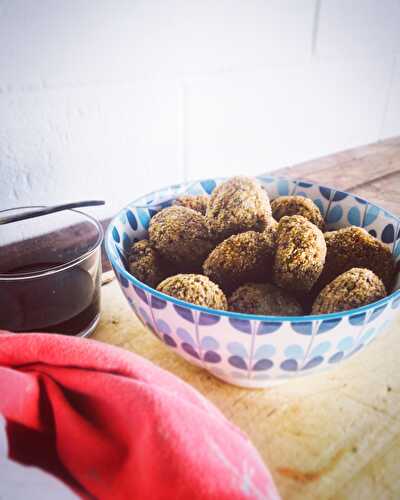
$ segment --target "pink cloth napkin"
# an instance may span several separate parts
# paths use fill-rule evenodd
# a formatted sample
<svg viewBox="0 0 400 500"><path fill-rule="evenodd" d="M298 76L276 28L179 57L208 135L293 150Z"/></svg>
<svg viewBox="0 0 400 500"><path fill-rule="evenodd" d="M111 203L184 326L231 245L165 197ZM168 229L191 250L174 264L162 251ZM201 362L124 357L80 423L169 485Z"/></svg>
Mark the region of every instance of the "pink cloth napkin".
<svg viewBox="0 0 400 500"><path fill-rule="evenodd" d="M62 480L81 497L105 499L219 499L279 499L278 494L270 475L257 452L245 436L199 393L176 377L132 353L94 341L52 334L14 334L0 331L0 412L6 419L10 458L21 463L38 466Z"/></svg>

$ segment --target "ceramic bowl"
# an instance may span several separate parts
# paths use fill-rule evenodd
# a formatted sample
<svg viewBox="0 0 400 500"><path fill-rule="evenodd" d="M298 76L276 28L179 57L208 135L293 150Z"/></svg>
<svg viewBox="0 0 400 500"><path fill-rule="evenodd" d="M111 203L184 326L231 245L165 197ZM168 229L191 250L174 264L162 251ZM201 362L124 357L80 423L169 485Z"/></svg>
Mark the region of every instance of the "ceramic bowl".
<svg viewBox="0 0 400 500"><path fill-rule="evenodd" d="M150 219L157 211L170 205L177 196L184 194L209 194L223 179L218 178L175 185L142 197L122 209L109 225L106 236L106 250L122 291L134 312L156 337L173 351L192 363L203 368L224 381L243 387L266 387L279 382L334 367L363 349L391 323L400 306L400 281L397 276L393 292L384 299L360 308L338 313L294 317L278 316L257 316L216 310L189 304L159 292L139 281L126 270L127 254L132 243L146 237ZM395 258L400 260L400 219L378 206L354 195L328 187L308 182L277 177L261 176L259 180L268 192L271 200L278 196L295 194L308 197L316 203L325 219L327 231L351 225L363 227L390 248Z"/></svg>

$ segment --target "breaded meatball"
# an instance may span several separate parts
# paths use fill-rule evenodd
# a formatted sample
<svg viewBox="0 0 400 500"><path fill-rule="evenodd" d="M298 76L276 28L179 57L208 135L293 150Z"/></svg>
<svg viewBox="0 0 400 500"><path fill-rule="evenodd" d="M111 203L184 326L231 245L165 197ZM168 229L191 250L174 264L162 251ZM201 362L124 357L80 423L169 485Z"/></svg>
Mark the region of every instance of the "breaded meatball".
<svg viewBox="0 0 400 500"><path fill-rule="evenodd" d="M223 290L229 291L246 282L253 281L265 281L271 276L273 260L275 252L275 235L273 231L260 233L253 231L246 232L231 236L215 247L203 264L203 273L213 281L220 285Z"/></svg>
<svg viewBox="0 0 400 500"><path fill-rule="evenodd" d="M284 216L301 215L317 226L319 229L323 230L324 224L324 220L319 209L311 199L301 196L282 196L275 199L271 202L272 216L278 221Z"/></svg>
<svg viewBox="0 0 400 500"><path fill-rule="evenodd" d="M294 316L303 314L302 308L296 299L292 297L286 292L272 284L268 283L251 283L240 286L228 299L228 306L230 311L249 314L266 315L277 315Z"/></svg>
<svg viewBox="0 0 400 500"><path fill-rule="evenodd" d="M326 246L323 234L315 225L301 215L295 215L293 216L284 216L280 221L278 225L276 237L276 249L273 272L273 277L275 284L292 292L306 292L310 291L322 272L325 260L326 252Z"/></svg>
<svg viewBox="0 0 400 500"><path fill-rule="evenodd" d="M328 232L324 234L327 248L326 262L318 284L321 288L331 281L340 274L354 267L368 268L381 278L388 292L391 289L395 274L394 263L390 249L381 242L369 234L365 229L354 226L352 226L335 231Z"/></svg>
<svg viewBox="0 0 400 500"><path fill-rule="evenodd" d="M232 235L252 230L257 231L261 231L268 225L268 220L271 216L271 209L267 192L261 188L260 184L255 179L239 176L230 179L217 186L212 193L208 205L206 215L211 233L215 239L221 241Z"/></svg>
<svg viewBox="0 0 400 500"><path fill-rule="evenodd" d="M363 268L352 268L337 277L330 283L324 287L317 297L312 308L312 314L324 314L352 309L360 307L384 298L386 294L385 286L379 277L370 270Z"/></svg>
<svg viewBox="0 0 400 500"><path fill-rule="evenodd" d="M197 274L179 274L166 279L158 285L157 289L161 292L187 302L216 309L227 310L227 300L224 294L219 287L205 276Z"/></svg>
<svg viewBox="0 0 400 500"><path fill-rule="evenodd" d="M158 252L152 246L148 240L142 240L133 244L128 257L129 271L131 274L144 283L154 288L171 273L168 273L166 264Z"/></svg>
<svg viewBox="0 0 400 500"><path fill-rule="evenodd" d="M205 215L209 199L208 195L184 195L179 197L175 200L174 205L183 206L194 210L199 212L203 215Z"/></svg>
<svg viewBox="0 0 400 500"><path fill-rule="evenodd" d="M200 269L203 262L214 246L210 239L205 217L198 212L189 208L178 206L171 206L160 211L151 219L149 229L149 238L151 243L161 255L166 260L172 263L178 271L196 271Z"/></svg>

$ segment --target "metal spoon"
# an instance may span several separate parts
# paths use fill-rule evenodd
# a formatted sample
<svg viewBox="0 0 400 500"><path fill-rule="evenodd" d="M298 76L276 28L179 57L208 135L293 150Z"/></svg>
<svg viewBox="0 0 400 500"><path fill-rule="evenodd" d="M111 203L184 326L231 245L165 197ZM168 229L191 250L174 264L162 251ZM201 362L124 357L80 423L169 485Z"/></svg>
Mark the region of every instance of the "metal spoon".
<svg viewBox="0 0 400 500"><path fill-rule="evenodd" d="M63 204L31 210L21 213L14 215L9 215L4 217L0 217L0 225L7 224L14 222L28 219L50 214L61 211L71 209L82 207L97 206L104 205L106 201L98 200L89 200L85 201L75 202Z"/></svg>

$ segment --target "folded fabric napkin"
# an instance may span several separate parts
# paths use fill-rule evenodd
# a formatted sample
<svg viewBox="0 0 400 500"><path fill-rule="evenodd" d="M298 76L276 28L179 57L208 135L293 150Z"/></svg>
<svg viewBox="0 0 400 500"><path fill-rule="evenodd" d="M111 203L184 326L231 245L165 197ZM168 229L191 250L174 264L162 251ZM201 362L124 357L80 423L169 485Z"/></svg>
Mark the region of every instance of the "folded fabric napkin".
<svg viewBox="0 0 400 500"><path fill-rule="evenodd" d="M20 463L40 467L60 479L81 497L104 499L191 499L279 499L278 494L270 475L256 451L244 435L224 418L216 408L195 390L174 376L132 353L94 341L52 334L15 334L0 331L0 411L7 423L9 458Z"/></svg>

